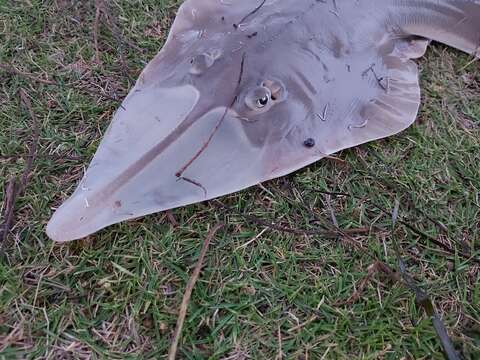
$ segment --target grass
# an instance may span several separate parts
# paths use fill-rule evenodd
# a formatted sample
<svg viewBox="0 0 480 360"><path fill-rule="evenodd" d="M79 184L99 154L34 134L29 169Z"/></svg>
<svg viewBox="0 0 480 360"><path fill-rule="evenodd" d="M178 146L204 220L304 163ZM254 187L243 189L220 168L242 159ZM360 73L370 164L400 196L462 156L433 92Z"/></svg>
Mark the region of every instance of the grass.
<svg viewBox="0 0 480 360"><path fill-rule="evenodd" d="M123 98L145 64L162 45L179 1L158 0L114 1L108 13L118 27L118 31L111 31L102 17L98 30L101 63L94 63L95 2L91 1L0 0L0 62L41 79L55 80L59 86L44 84L0 70L0 186L4 204L7 182L24 171L33 122L18 96L21 88L29 95L40 123L39 150L26 192L16 200L14 227L3 246L0 267L0 358L158 358L167 354L183 293L207 232L219 221L229 224L214 239L191 299L178 354L183 359L273 359L281 353L285 359L356 358L442 358L441 347L430 321L409 290L376 273L355 302L342 305L356 290L371 264L378 260L397 268L393 240L398 243L409 272L431 296L457 350L467 359L480 358L480 266L458 255L463 251L478 259L480 252L480 64L455 51L435 44L420 62L424 105L416 123L400 135L339 153L341 161L325 160L289 176L219 199L229 210L212 201L172 211L177 226L163 213L116 225L82 241L59 246L49 241L43 230L52 212L73 190L118 105L114 98ZM291 229L313 230L330 222L332 211L341 229L370 228L370 232L349 237L308 236L270 229L244 214ZM380 211L373 203L391 211L398 199L400 217L406 221L391 232L391 216ZM353 196L332 196L330 201L319 190L347 193ZM457 251L451 255L431 241L431 237ZM424 234L418 235L404 224L412 225ZM136 43L141 52L123 42Z"/></svg>

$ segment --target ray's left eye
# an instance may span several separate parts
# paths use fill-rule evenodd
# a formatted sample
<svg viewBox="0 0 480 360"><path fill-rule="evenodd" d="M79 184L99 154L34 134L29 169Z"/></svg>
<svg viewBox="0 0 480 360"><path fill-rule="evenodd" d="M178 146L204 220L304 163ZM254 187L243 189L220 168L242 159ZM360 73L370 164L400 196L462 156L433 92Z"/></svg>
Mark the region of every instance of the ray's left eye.
<svg viewBox="0 0 480 360"><path fill-rule="evenodd" d="M214 62L213 58L207 54L202 54L194 57L190 60L191 67L190 68L190 74L195 75L199 75L203 74L206 70L212 66Z"/></svg>
<svg viewBox="0 0 480 360"><path fill-rule="evenodd" d="M212 67L217 60L221 58L222 52L218 50L213 50L208 52L194 56L190 61L190 68L189 72L190 74L199 76L206 72L208 69Z"/></svg>

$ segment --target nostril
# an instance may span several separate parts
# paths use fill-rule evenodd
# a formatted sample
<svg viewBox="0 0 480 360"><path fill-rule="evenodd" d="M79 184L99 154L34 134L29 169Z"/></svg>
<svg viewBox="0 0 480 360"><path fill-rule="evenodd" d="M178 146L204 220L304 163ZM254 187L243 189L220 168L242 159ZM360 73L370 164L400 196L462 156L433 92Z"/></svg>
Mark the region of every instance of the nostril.
<svg viewBox="0 0 480 360"><path fill-rule="evenodd" d="M311 148L315 146L315 140L313 138L309 138L304 141L304 146L308 148Z"/></svg>

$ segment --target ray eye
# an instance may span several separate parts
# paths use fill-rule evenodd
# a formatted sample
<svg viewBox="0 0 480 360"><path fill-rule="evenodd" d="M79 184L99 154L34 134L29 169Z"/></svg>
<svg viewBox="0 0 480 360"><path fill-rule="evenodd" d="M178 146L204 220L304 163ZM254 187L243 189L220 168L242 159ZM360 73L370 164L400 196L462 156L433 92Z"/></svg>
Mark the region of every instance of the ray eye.
<svg viewBox="0 0 480 360"><path fill-rule="evenodd" d="M193 75L201 75L206 72L209 68L213 66L215 62L221 58L222 54L221 50L213 50L197 55L190 59L190 68L189 72Z"/></svg>
<svg viewBox="0 0 480 360"><path fill-rule="evenodd" d="M256 104L258 108L262 108L266 106L267 105L269 100L268 96L263 96L265 97L262 97L258 99Z"/></svg>
<svg viewBox="0 0 480 360"><path fill-rule="evenodd" d="M201 75L206 72L206 70L210 68L214 63L215 60L210 56L207 54L202 54L194 57L190 60L190 64L191 66L189 72L193 75Z"/></svg>
<svg viewBox="0 0 480 360"><path fill-rule="evenodd" d="M263 87L257 87L248 93L245 98L245 102L248 107L252 110L262 110L267 109L270 104L271 94L270 89Z"/></svg>

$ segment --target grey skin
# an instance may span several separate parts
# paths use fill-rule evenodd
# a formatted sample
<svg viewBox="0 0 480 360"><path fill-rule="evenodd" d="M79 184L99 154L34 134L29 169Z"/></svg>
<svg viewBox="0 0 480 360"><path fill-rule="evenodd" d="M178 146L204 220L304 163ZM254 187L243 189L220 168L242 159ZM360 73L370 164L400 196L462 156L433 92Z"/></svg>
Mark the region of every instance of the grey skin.
<svg viewBox="0 0 480 360"><path fill-rule="evenodd" d="M414 123L420 102L417 66L411 59L423 56L430 39L439 41L475 56L480 44L480 1L416 0L187 0L181 6L165 46L144 70L136 84L115 115L85 175L74 194L57 210L47 226L47 234L55 241L69 241L87 236L109 225L132 218L221 196L292 172L340 150L398 133Z"/></svg>

